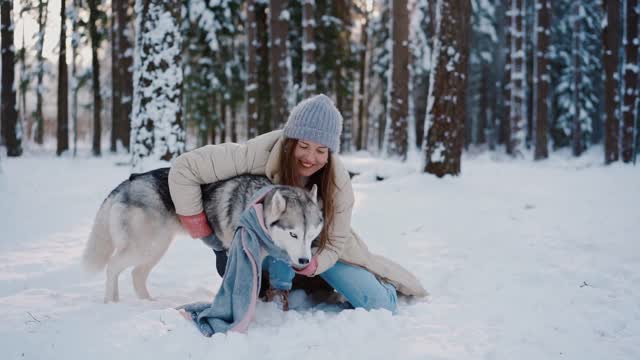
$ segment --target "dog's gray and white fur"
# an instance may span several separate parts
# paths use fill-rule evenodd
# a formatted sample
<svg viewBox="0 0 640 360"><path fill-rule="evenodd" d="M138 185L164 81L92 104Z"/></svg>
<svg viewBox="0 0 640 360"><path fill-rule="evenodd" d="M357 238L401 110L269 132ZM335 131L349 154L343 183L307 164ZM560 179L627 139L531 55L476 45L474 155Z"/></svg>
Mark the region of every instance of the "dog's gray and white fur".
<svg viewBox="0 0 640 360"><path fill-rule="evenodd" d="M97 213L83 256L83 261L87 270L97 272L106 267L106 279L105 302L119 301L118 276L126 268L133 267L132 276L134 289L138 298L151 299L146 284L149 273L165 253L176 234L183 231L170 196L168 184L168 167L132 176L114 189L103 202ZM315 185L311 191L289 186L277 186L263 198L264 223L275 245L286 251L293 266L300 268L305 266L311 258L311 243L319 234L324 224ZM240 216L258 190L272 183L264 176L241 175L228 180L202 186L204 210L209 223L226 250L230 247L234 232L239 223ZM263 250L262 257L267 255Z"/></svg>

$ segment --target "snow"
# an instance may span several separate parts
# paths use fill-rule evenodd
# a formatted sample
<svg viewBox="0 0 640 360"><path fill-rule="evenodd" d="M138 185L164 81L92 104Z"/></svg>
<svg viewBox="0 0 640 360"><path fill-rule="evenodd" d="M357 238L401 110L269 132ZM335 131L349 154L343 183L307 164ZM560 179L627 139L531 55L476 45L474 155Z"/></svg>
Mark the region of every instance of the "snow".
<svg viewBox="0 0 640 360"><path fill-rule="evenodd" d="M88 276L82 272L79 262L96 210L109 191L128 176L127 155L75 158L30 153L18 159L1 156L0 182L0 359L203 359L533 359L640 359L640 243L636 240L640 229L640 168L618 164L602 166L602 148L594 147L578 160L557 151L546 161L516 160L494 154L464 155L461 176L439 178L417 172L417 161L408 163L376 159L363 152L343 158L348 169L360 173L352 180L356 199L352 223L373 252L395 259L416 274L431 295L426 301L401 301L397 316L384 311L343 310L311 306L303 293L292 293L292 303L299 309L283 313L270 303L258 303L257 317L247 334L219 334L206 339L172 308L187 302L210 300L220 283L211 253L198 242L180 235L150 276L149 286L155 302L135 299L128 271L121 278L121 303L102 304L104 275Z"/></svg>

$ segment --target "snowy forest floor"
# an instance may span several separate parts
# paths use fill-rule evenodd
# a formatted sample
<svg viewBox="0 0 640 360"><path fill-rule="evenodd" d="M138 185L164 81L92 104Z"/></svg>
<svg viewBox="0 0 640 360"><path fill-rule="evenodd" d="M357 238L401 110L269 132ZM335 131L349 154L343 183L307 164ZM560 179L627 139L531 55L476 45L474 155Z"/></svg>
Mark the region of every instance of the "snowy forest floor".
<svg viewBox="0 0 640 360"><path fill-rule="evenodd" d="M441 179L416 172L416 161L404 164L360 154L344 157L348 168L361 174L353 179L356 198L352 224L373 251L398 261L416 274L431 295L426 301L401 301L397 316L385 311L343 310L309 306L304 294L292 294L294 310L284 313L270 303L258 303L257 317L247 334L218 334L206 339L172 308L185 303L211 299L221 281L215 271L213 254L196 241L180 235L150 276L149 287L155 302L135 299L128 270L120 277L121 303L103 305L104 275L84 275L79 260L97 208L112 188L128 176L128 167L115 165L128 159L124 156L82 157L75 159L33 154L17 159L0 159L0 359L253 359L527 359L640 359L640 166L602 166L601 147L578 159L557 153L544 162L492 158L493 154L465 155L461 177ZM386 181L375 182L376 175L386 177Z"/></svg>

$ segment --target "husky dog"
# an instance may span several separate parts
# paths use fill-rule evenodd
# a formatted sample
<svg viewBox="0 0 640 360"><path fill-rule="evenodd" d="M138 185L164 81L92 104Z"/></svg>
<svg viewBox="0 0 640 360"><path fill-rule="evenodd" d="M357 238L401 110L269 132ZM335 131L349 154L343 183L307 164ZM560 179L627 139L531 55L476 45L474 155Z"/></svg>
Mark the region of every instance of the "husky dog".
<svg viewBox="0 0 640 360"><path fill-rule="evenodd" d="M168 184L169 168L162 168L145 173L132 175L109 194L98 210L83 256L83 261L87 270L98 272L106 266L106 281L105 302L118 301L118 276L125 268L134 267L132 272L133 286L137 296L143 299L151 299L146 284L149 273L166 251L177 233L184 232L175 211L175 207L171 199ZM315 184L310 192L299 188L287 186L277 186L263 198L264 224L275 245L286 251L293 266L299 268L306 266L311 257L311 243L319 234L324 224L317 195ZM202 186L204 210L209 223L225 249L229 249L241 215L259 189L271 184L267 177L252 175L241 175L228 180ZM261 257L267 256L263 249Z"/></svg>

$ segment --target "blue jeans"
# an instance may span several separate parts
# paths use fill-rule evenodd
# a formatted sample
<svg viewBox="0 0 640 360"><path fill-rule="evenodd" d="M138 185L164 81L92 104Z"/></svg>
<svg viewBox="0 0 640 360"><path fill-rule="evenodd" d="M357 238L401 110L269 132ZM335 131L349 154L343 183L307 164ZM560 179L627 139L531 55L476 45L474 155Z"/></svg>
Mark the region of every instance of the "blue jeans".
<svg viewBox="0 0 640 360"><path fill-rule="evenodd" d="M394 286L380 281L369 271L363 268L351 265L338 261L335 265L319 275L323 279L338 292L344 296L354 308L364 308L365 310L378 309L386 309L395 313L397 306L397 292ZM295 274L291 266L268 255L263 263L263 269L269 273L269 280L272 287L283 290L290 290L292 287L292 281Z"/></svg>

